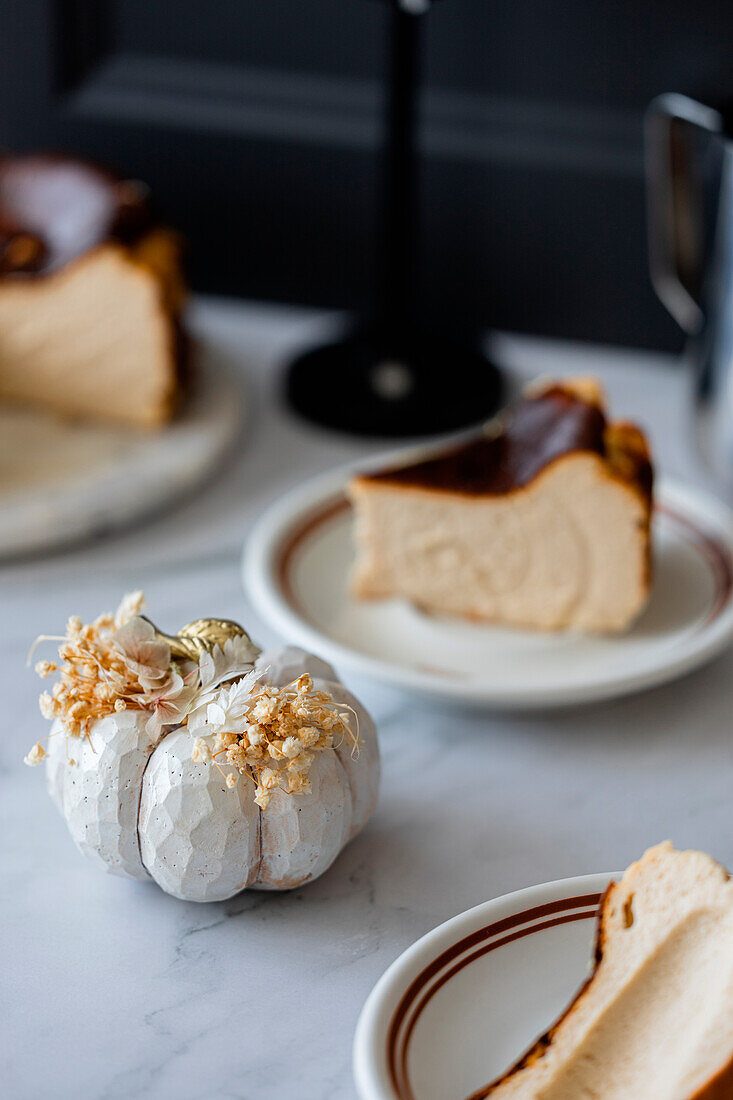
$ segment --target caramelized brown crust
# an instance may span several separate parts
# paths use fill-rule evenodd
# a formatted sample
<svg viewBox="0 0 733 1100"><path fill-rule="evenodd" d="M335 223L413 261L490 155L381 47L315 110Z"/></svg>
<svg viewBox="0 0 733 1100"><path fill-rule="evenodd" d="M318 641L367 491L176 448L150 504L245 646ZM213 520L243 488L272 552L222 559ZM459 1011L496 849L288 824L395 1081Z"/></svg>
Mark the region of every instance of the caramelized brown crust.
<svg viewBox="0 0 733 1100"><path fill-rule="evenodd" d="M154 220L145 187L132 181L120 179L108 170L83 160L61 155L37 154L0 157L0 274L4 277L34 277L53 272L102 243L112 241L132 246L154 227Z"/></svg>
<svg viewBox="0 0 733 1100"><path fill-rule="evenodd" d="M554 460L573 452L591 452L609 460L616 477L637 487L648 500L651 496L652 468L643 433L631 425L609 425L600 404L586 399L570 386L555 385L536 395L525 397L510 410L497 434L483 434L425 461L364 476L362 481L413 488L421 488L472 496L499 495L524 487Z"/></svg>
<svg viewBox="0 0 733 1100"><path fill-rule="evenodd" d="M635 484L646 497L651 501L653 486L653 470L647 441L642 431L636 426L627 422L613 422L608 424L604 436L606 458L617 476L631 484Z"/></svg>
<svg viewBox="0 0 733 1100"><path fill-rule="evenodd" d="M160 227L151 230L127 251L128 258L155 277L159 290L162 310L167 319L169 335L169 352L172 368L168 398L160 423L172 419L183 403L192 384L191 361L191 342L181 321L181 317L186 301L188 291L182 275L183 265L182 257L183 243L180 235L165 227Z"/></svg>
<svg viewBox="0 0 733 1100"><path fill-rule="evenodd" d="M693 1095L689 1100L730 1100L733 1095L733 1059Z"/></svg>

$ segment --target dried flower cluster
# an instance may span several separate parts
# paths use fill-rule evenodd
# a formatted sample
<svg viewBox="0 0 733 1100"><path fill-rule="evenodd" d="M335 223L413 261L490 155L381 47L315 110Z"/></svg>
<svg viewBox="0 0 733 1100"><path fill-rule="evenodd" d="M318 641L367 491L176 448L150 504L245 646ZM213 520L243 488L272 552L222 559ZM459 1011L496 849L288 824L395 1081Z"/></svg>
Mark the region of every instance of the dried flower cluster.
<svg viewBox="0 0 733 1100"><path fill-rule="evenodd" d="M354 752L358 752L359 736L350 729L348 719L351 708L337 704L328 692L315 690L312 678L306 673L289 685L280 689L258 682L256 673L220 690L216 699L207 706L206 716L193 717L188 721L194 732L203 726L214 737L213 746L202 737L196 739L193 759L233 765L239 774L252 779L255 785L255 801L263 810L268 806L273 790L279 789L289 794L309 792L310 788L308 773L316 754L346 739ZM227 785L233 786L237 777L232 772L226 776Z"/></svg>
<svg viewBox="0 0 733 1100"><path fill-rule="evenodd" d="M47 719L59 718L71 738L88 737L90 724L113 713L130 709L147 712L146 733L155 744L167 729L186 724L195 739L192 760L228 764L255 783L255 802L264 810L276 788L291 794L310 791L308 773L316 754L346 739L356 753L360 737L349 726L350 707L337 704L329 693L315 690L312 678L306 674L281 690L265 682L267 669L255 671L253 665L258 652L246 636L230 638L201 656L199 662L173 662L169 645L140 614L145 602L142 592L126 596L115 615L105 614L85 626L77 616L69 619L64 637L38 639L60 641L58 661L40 661L35 668L42 678L59 675L52 691L41 694L40 709ZM24 759L28 765L40 764L47 754L39 742ZM235 786L237 773L226 774L227 786Z"/></svg>
<svg viewBox="0 0 733 1100"><path fill-rule="evenodd" d="M75 615L68 620L65 637L47 639L60 641L57 661L39 661L35 669L41 677L59 676L51 692L44 692L40 698L40 709L45 718L61 718L68 734L75 739L87 735L90 723L113 713L128 710L151 710L148 732L153 740L158 738L164 725L173 720L193 697L193 685L187 685L171 657L168 644L156 638L153 626L138 615L144 604L143 593L137 592L125 597L116 613L100 615L92 624L85 624Z"/></svg>

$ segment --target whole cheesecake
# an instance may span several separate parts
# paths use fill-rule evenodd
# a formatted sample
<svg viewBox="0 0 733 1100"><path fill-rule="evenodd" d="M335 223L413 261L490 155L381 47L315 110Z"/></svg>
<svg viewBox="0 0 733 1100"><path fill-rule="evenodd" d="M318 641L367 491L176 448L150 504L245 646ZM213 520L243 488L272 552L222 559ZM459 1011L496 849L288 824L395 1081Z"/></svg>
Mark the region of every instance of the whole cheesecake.
<svg viewBox="0 0 733 1100"><path fill-rule="evenodd" d="M62 414L148 427L159 425L172 418L181 389L182 347L180 316L185 297L178 235L154 220L145 188L84 161L63 155L0 156L0 398L38 405Z"/></svg>
<svg viewBox="0 0 733 1100"><path fill-rule="evenodd" d="M418 462L355 477L349 487L355 514L356 559L352 576L353 594L364 599L402 597L425 611L545 630L575 629L592 632L620 632L634 620L648 601L651 580L650 523L652 504L652 466L646 440L639 427L607 420L603 391L593 379L573 379L534 388L503 417L477 436Z"/></svg>

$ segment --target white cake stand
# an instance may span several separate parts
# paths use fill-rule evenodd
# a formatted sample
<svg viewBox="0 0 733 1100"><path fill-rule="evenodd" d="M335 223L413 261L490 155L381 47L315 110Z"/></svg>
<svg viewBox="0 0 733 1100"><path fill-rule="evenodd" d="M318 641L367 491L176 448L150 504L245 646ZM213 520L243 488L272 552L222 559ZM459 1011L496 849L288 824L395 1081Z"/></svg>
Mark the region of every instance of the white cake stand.
<svg viewBox="0 0 733 1100"><path fill-rule="evenodd" d="M213 470L234 440L242 418L244 405L241 382L207 361L206 355L199 349L194 350L194 383L181 414L171 425L154 434L65 420L35 410L0 404L0 556L5 557L50 550L128 526L194 488Z"/></svg>

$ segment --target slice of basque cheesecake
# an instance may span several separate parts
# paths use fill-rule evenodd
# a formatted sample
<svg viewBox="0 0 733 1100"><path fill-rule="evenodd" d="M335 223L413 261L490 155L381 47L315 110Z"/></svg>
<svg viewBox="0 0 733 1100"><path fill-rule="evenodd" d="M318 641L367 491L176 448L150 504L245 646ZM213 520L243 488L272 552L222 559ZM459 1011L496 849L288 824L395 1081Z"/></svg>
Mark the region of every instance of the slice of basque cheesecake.
<svg viewBox="0 0 733 1100"><path fill-rule="evenodd" d="M180 316L185 297L178 235L155 221L145 187L86 162L65 155L0 156L0 398L44 407L67 416L106 420L143 427L159 425L172 417L181 388L182 348Z"/></svg>
<svg viewBox="0 0 733 1100"><path fill-rule="evenodd" d="M532 388L509 412L479 435L420 461L352 478L349 491L355 514L356 555L351 588L359 599L402 597L427 612L546 630L570 628L591 632L620 632L632 622L648 601L651 577L650 524L652 505L652 467L646 440L639 427L607 420L603 391L593 379L572 379Z"/></svg>
<svg viewBox="0 0 733 1100"><path fill-rule="evenodd" d="M557 1022L506 1075L475 1094L472 1100L665 1100L730 1100L733 1096L733 883L722 866L700 851L676 851L667 842L647 851L641 860L630 866L619 883L609 886L599 913L593 975Z"/></svg>

